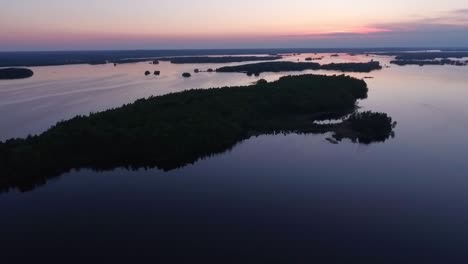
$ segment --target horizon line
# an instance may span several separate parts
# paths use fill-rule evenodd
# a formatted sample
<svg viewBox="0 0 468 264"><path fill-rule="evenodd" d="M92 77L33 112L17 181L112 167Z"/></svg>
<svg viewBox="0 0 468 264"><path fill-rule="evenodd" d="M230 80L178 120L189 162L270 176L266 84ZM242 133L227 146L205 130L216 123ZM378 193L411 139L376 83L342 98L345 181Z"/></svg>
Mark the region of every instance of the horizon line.
<svg viewBox="0 0 468 264"><path fill-rule="evenodd" d="M134 49L69 49L71 50L60 49L28 50L0 50L0 53L20 53L43 52L101 52L108 51L112 52L127 51L228 51L259 50L257 51L266 50L370 50L388 49L399 50L416 50L414 49L423 50L454 50L461 49L464 51L468 51L468 46L438 46L386 46L378 47L374 46L364 47L346 47L335 47L331 48L319 47L270 47L236 48L161 48L149 49L145 48L141 49L136 48Z"/></svg>

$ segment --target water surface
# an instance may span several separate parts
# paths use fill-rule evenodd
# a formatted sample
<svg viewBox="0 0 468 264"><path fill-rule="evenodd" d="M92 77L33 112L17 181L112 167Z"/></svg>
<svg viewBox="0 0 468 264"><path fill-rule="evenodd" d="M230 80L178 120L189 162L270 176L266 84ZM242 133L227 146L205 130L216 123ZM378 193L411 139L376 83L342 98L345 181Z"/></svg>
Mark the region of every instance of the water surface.
<svg viewBox="0 0 468 264"><path fill-rule="evenodd" d="M11 191L0 195L0 243L6 256L16 255L16 260L38 256L112 256L108 260L136 260L132 256L144 257L150 255L167 263L183 260L190 263L200 257L227 263L277 261L291 263L310 263L321 258L325 262L359 260L375 263L459 263L468 256L468 164L466 154L468 150L468 67L444 66L392 66L370 74L351 74L360 78L368 75L369 98L358 103L363 109L386 112L398 122L396 137L383 143L361 145L346 141L334 146L325 140L328 135L264 135L241 142L228 152L201 160L181 169L165 172L156 169L131 171L123 169L103 172L84 170L69 172L30 192ZM235 73L199 73L188 79L181 78L181 73L195 69L215 68L227 65L174 65L162 62L159 66L145 63L119 65L83 65L33 68L35 75L32 79L0 82L0 138L5 139L44 131L58 120L122 105L139 98L190 89L249 84L259 78L274 80L287 73L266 73L257 78ZM335 59L326 54L322 64L334 61L366 61L376 59L387 65L391 58L342 55ZM284 58L295 61L322 55L304 54ZM162 75L145 77L144 70L162 70ZM308 71L304 73L335 73Z"/></svg>

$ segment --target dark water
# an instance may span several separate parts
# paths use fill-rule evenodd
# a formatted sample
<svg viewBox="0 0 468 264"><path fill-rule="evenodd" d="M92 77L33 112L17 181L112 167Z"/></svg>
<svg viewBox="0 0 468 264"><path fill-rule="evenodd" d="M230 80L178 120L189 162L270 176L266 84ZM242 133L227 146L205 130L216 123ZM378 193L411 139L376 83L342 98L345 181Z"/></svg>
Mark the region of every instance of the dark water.
<svg viewBox="0 0 468 264"><path fill-rule="evenodd" d="M371 74L375 79L367 79L370 89L369 98L359 103L365 109L387 112L398 122L395 138L384 143L360 145L349 142L333 145L324 140L328 135L269 135L245 140L230 151L169 172L154 170L129 171L124 169L102 172L84 170L67 173L30 192L22 193L16 191L0 194L0 250L7 263L40 257L54 260L113 263L139 261L149 256L156 263L207 263L465 263L468 256L468 128L468 68L447 66L413 67L391 67ZM164 65L168 70L162 80L148 80L139 74L146 64L135 64L117 73L108 66L71 66L39 68L39 74L29 81L0 83L1 134L4 138L38 132L58 119L114 106L152 93L161 94L188 88L248 83L255 80L246 76L234 74L199 75L188 81L179 79L180 67L199 67ZM264 74L259 78L274 79L282 74ZM84 70L85 80L78 80L77 68ZM368 58L343 57L338 59L356 60ZM45 75L55 71L61 78Z"/></svg>

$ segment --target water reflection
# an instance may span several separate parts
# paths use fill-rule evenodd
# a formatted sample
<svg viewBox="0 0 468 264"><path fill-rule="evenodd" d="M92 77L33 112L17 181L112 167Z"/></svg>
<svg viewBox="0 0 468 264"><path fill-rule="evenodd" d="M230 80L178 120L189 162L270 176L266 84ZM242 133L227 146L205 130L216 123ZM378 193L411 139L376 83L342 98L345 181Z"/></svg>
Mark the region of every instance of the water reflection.
<svg viewBox="0 0 468 264"><path fill-rule="evenodd" d="M102 156L92 161L80 166L80 160L79 155L73 158L63 159L57 158L51 163L47 163L47 166L37 164L31 160L24 159L24 164L19 167L15 165L15 171L5 167L0 168L0 172L3 174L0 178L0 191L6 192L12 189L17 189L23 192L32 190L47 183L50 179L58 177L63 174L76 169L90 169L96 171L110 171L117 168L125 168L129 170L138 170L142 168L148 169L157 168L165 171L169 171L181 168L187 165L192 164L200 160L230 151L239 143L250 138L239 138L235 141L225 144L221 144L214 140L207 142L205 136L202 136L197 140L204 141L203 148L198 145L187 142L182 138L178 139L171 139L172 145L168 144L167 156L161 156L160 150L156 150L152 153L149 148L141 149L139 154L129 158L128 154L124 160L117 155L114 157L110 155L106 157ZM356 136L348 134L341 134L339 127L341 127L342 123L319 125L313 127L307 128L303 134L307 135L316 134L325 134L330 132L334 132L331 138L327 138L331 143L336 144L349 137L352 142L368 145L374 143L381 143L395 136L393 131L386 135L380 135L373 138L367 138L359 140ZM274 131L261 133L264 135L275 135L279 134L283 135L291 133L300 133L299 129L292 131ZM178 151L176 155L172 155L170 149L181 149L182 147L183 151ZM89 152L90 157L95 155ZM192 137L191 140L196 140L198 139ZM254 136L259 136L262 134L258 134ZM46 162L45 158L42 162Z"/></svg>

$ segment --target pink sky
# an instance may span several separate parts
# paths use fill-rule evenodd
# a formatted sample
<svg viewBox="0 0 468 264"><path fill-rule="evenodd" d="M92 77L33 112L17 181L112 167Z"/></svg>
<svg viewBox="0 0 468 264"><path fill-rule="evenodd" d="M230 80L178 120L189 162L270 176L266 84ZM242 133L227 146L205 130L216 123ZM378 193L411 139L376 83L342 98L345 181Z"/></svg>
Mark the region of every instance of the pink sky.
<svg viewBox="0 0 468 264"><path fill-rule="evenodd" d="M466 0L428 1L415 0L411 1L395 0L390 2L372 1L368 0L344 1L331 0L318 3L309 0L269 1L259 0L255 1L239 0L235 1L209 0L161 0L157 1L147 0L134 1L126 0L100 1L92 0L70 1L48 0L17 0L3 3L0 12L0 50L100 49L141 48L217 48L256 47L312 47L347 46L423 46L436 34L442 37L434 44L448 46L468 46L468 4Z"/></svg>

